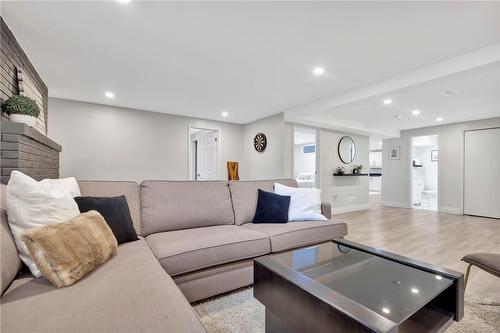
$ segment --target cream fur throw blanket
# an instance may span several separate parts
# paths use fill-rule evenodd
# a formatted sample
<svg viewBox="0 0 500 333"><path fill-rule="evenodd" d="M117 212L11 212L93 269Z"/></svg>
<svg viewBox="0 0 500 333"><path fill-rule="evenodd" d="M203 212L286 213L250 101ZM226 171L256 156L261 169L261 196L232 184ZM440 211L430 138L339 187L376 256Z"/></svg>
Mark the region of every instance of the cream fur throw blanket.
<svg viewBox="0 0 500 333"><path fill-rule="evenodd" d="M44 276L55 286L59 288L72 285L93 271L117 253L117 241L103 217L96 211L89 211L78 216L68 222L50 225L25 231L23 239L33 259Z"/></svg>

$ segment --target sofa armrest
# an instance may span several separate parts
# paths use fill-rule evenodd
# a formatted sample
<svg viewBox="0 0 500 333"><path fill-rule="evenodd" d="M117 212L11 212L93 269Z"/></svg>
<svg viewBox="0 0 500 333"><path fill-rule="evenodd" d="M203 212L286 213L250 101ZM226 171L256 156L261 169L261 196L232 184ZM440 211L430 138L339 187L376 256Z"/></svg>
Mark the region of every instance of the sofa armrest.
<svg viewBox="0 0 500 333"><path fill-rule="evenodd" d="M332 215L331 213L332 209L331 204L326 202L322 202L321 207L321 211L322 213L326 218L330 220Z"/></svg>

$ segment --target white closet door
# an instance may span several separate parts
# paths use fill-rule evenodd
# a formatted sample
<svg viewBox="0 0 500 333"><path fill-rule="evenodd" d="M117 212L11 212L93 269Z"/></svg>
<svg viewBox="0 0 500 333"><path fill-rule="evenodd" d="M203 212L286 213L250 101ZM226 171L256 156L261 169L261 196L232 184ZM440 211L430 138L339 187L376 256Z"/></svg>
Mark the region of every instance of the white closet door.
<svg viewBox="0 0 500 333"><path fill-rule="evenodd" d="M464 186L464 214L500 218L500 128L495 129L490 129L470 131L465 131L465 153Z"/></svg>

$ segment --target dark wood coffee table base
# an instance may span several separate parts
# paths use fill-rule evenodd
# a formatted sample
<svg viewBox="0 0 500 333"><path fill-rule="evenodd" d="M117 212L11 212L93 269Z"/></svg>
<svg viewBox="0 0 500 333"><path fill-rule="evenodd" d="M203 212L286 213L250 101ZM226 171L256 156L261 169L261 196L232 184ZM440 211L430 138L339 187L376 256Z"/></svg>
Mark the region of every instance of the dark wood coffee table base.
<svg viewBox="0 0 500 333"><path fill-rule="evenodd" d="M399 325L374 312L370 311L344 296L339 294L334 296L320 285L297 272L289 270L275 262L268 255L254 260L254 295L266 308L266 332L316 332L320 333L343 332L355 333L362 332L442 332L452 324L453 320L460 320L463 315L463 275L457 275L454 283L433 298L430 302ZM407 264L440 274L446 274L451 277L449 270L438 270L433 266L420 267L418 262L412 261ZM392 256L393 254L377 250L377 254ZM395 255L394 260L401 260L402 257Z"/></svg>
<svg viewBox="0 0 500 333"><path fill-rule="evenodd" d="M287 332L291 333L312 332L350 332L354 333L363 332L369 332L365 327L345 316L337 310L306 292L280 276L273 273L265 267L257 262L254 262L254 297L264 304L266 309L265 314L265 329L267 333Z"/></svg>

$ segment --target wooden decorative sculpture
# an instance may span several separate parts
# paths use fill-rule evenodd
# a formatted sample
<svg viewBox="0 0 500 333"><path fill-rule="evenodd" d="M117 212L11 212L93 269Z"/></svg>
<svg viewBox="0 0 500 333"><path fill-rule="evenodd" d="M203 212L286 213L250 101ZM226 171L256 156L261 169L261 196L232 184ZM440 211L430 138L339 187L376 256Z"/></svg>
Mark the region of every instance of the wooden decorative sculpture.
<svg viewBox="0 0 500 333"><path fill-rule="evenodd" d="M234 162L228 161L227 163L228 175L228 179L229 181L234 180L239 180L238 168L239 162Z"/></svg>

